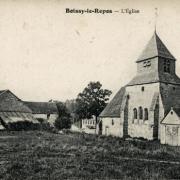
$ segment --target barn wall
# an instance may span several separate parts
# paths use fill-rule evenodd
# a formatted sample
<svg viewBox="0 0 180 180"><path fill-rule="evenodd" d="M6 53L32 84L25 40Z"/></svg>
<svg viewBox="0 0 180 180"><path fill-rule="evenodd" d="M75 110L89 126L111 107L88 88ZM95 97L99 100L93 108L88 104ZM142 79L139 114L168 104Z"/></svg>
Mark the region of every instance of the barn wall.
<svg viewBox="0 0 180 180"><path fill-rule="evenodd" d="M48 121L50 124L54 124L56 119L58 118L58 114L51 114L48 120Z"/></svg>
<svg viewBox="0 0 180 180"><path fill-rule="evenodd" d="M50 114L50 116L48 120L47 118L47 114L34 114L32 115L36 118L41 118L48 121L49 123L54 124L54 123L58 116L58 114Z"/></svg>

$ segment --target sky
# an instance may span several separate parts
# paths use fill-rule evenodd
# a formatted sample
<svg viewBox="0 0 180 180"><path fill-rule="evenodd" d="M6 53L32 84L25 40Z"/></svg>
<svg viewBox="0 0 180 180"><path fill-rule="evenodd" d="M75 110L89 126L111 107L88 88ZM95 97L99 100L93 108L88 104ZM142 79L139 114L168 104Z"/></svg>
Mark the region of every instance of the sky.
<svg viewBox="0 0 180 180"><path fill-rule="evenodd" d="M27 101L47 101L51 99L63 101L76 98L78 94L85 88L90 81L100 81L104 88L110 89L113 93L111 97L123 86L127 84L136 74L136 64L135 62L154 32L155 26L155 8L158 8L158 14L156 26L157 33L167 47L177 60L177 74L180 76L180 1L176 0L152 1L134 0L111 0L113 1L103 0L99 1L93 0L89 1L81 0L0 0L0 90L9 89L20 98ZM121 13L99 14L84 14L66 13L66 8L74 9L92 9L96 8L103 9L108 9L115 11L126 8L139 10L141 12L136 14Z"/></svg>

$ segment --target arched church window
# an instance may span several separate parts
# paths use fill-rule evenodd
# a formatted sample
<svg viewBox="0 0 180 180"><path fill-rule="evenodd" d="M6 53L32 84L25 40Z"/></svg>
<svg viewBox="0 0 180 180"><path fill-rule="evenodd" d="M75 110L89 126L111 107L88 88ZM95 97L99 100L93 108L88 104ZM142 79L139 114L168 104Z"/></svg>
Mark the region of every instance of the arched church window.
<svg viewBox="0 0 180 180"><path fill-rule="evenodd" d="M148 120L148 109L146 107L144 110L144 120Z"/></svg>
<svg viewBox="0 0 180 180"><path fill-rule="evenodd" d="M164 72L170 73L170 60L164 59Z"/></svg>
<svg viewBox="0 0 180 180"><path fill-rule="evenodd" d="M141 89L142 93L144 90L144 86L142 86Z"/></svg>
<svg viewBox="0 0 180 180"><path fill-rule="evenodd" d="M139 107L139 119L143 119L143 111L142 107Z"/></svg>
<svg viewBox="0 0 180 180"><path fill-rule="evenodd" d="M137 109L135 107L133 110L133 119L137 119Z"/></svg>
<svg viewBox="0 0 180 180"><path fill-rule="evenodd" d="M114 125L114 120L112 118L112 125Z"/></svg>

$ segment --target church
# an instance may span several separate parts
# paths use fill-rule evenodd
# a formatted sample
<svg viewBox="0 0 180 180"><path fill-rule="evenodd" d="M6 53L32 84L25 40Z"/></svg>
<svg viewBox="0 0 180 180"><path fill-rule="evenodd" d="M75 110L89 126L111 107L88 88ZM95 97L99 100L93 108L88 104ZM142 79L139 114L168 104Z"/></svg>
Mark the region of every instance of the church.
<svg viewBox="0 0 180 180"><path fill-rule="evenodd" d="M180 114L180 80L176 73L176 59L170 52L159 37L155 31L142 53L139 57L136 62L137 70L136 76L126 85L120 89L114 97L105 108L100 115L99 128L99 133L105 135L109 135L121 137L141 137L150 140L157 139L161 140L161 124L164 119L167 115L173 108L177 115ZM179 131L179 138L180 136L180 129ZM180 125L180 119L179 122Z"/></svg>

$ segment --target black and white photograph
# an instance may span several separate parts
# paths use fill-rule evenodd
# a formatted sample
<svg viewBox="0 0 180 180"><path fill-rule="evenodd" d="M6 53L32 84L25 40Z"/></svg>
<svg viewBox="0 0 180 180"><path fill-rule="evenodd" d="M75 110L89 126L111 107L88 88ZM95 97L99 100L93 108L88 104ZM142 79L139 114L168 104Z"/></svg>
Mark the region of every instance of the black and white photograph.
<svg viewBox="0 0 180 180"><path fill-rule="evenodd" d="M180 179L180 1L176 0L111 0L102 0L0 0L0 149L0 179L5 180L62 180L66 179L79 180L122 180L135 180Z"/></svg>

